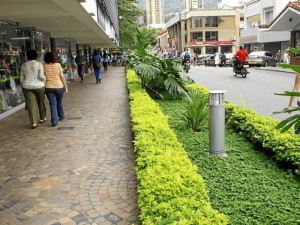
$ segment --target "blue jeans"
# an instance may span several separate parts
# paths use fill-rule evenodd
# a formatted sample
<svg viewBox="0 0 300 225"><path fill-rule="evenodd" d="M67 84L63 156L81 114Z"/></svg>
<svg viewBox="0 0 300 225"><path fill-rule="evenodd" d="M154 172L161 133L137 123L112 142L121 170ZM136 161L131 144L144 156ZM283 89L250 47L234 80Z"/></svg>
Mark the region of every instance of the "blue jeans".
<svg viewBox="0 0 300 225"><path fill-rule="evenodd" d="M65 116L64 117L63 103L62 99L63 101L64 88L46 88L45 91L47 97L49 101L51 116L51 121L52 125L57 125L58 123L58 119L61 120L63 120Z"/></svg>
<svg viewBox="0 0 300 225"><path fill-rule="evenodd" d="M101 71L100 67L99 69L96 69L95 67L93 68L94 70L95 75L96 83L100 83L98 82L100 81L102 77Z"/></svg>

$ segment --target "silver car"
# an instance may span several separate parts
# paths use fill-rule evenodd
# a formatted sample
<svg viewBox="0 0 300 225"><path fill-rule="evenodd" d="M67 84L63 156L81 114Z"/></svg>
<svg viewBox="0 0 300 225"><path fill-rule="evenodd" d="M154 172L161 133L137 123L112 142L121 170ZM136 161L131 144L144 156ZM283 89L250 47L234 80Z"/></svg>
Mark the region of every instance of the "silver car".
<svg viewBox="0 0 300 225"><path fill-rule="evenodd" d="M248 56L246 60L248 61L250 67L251 66L262 66L266 67L267 66L276 66L276 60L273 56L271 52L267 51L257 51L255 52L251 52Z"/></svg>
<svg viewBox="0 0 300 225"><path fill-rule="evenodd" d="M226 59L225 65L228 66L233 66L233 61L235 60L236 56L236 54L234 53L225 53Z"/></svg>

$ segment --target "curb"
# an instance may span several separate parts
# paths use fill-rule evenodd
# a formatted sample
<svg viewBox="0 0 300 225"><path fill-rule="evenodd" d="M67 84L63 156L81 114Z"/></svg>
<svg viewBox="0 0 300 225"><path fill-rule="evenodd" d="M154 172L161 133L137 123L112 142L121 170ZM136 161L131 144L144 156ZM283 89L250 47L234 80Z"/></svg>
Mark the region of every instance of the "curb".
<svg viewBox="0 0 300 225"><path fill-rule="evenodd" d="M280 69L275 67L271 68L256 67L254 68L257 70L263 70L277 72L281 72L285 73L296 74L296 72L292 70L286 69Z"/></svg>

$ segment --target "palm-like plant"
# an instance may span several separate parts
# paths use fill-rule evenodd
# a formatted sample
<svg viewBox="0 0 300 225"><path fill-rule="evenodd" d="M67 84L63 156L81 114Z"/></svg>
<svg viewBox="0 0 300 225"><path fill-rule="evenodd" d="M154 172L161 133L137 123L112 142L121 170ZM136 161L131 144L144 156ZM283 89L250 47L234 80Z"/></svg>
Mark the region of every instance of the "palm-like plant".
<svg viewBox="0 0 300 225"><path fill-rule="evenodd" d="M176 59L160 59L157 55L149 53L151 51L147 51L150 45L150 41L147 35L149 35L149 31L141 30L138 29L137 34L138 45L134 53L127 53L126 58L127 66L134 69L139 77L141 78L142 86L148 91L155 94L161 98L163 98L164 93L168 92L171 94L182 94L187 95L187 91L184 84L194 82L184 74L181 64L180 60Z"/></svg>
<svg viewBox="0 0 300 225"><path fill-rule="evenodd" d="M203 98L197 91L193 90L191 90L190 92L189 90L189 94L185 99L185 106L182 110L181 119L190 127L191 127L194 132L199 132L204 126L207 122L208 114L209 116L208 109L208 100L207 98Z"/></svg>
<svg viewBox="0 0 300 225"><path fill-rule="evenodd" d="M285 132L291 128L291 127L295 127L293 128L296 129L300 126L300 114L298 114L293 116L292 116L280 122L276 127L278 130L279 128L281 132ZM285 113L289 113L293 112L300 111L300 107L288 107L286 108L285 108L281 111L278 112L274 112L274 114ZM280 63L279 66L283 68L288 68L293 70L298 73L300 73L300 66ZM300 92L295 92L285 91L285 92L281 94L275 93L276 95L289 96L300 97ZM290 48L290 51L296 54L300 54L300 50L294 48Z"/></svg>

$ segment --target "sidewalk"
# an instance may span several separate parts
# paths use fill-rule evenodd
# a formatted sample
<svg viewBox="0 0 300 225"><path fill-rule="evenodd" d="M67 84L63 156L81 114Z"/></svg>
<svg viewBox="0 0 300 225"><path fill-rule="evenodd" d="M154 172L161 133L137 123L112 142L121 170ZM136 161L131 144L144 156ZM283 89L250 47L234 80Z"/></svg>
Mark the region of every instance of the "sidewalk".
<svg viewBox="0 0 300 225"><path fill-rule="evenodd" d="M82 84L77 80L69 85L69 94L64 95L64 103L66 118L55 127L51 127L49 108L46 123L42 124L36 129L31 130L26 110L22 109L10 116L0 121L0 224L19 225L60 225L83 224L104 225L117 224L121 225L140 224L138 219L137 194L136 188L137 181L134 169L135 164L130 123L128 99L124 67L110 67L108 72L104 73L101 84L95 84L94 74L89 74Z"/></svg>
<svg viewBox="0 0 300 225"><path fill-rule="evenodd" d="M279 67L273 67L267 66L269 67L255 67L255 69L260 70L266 70L270 71L279 72L289 73L296 74L296 72L290 69L286 69Z"/></svg>

